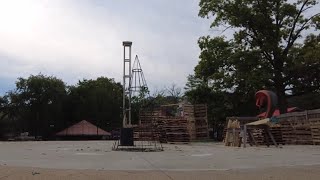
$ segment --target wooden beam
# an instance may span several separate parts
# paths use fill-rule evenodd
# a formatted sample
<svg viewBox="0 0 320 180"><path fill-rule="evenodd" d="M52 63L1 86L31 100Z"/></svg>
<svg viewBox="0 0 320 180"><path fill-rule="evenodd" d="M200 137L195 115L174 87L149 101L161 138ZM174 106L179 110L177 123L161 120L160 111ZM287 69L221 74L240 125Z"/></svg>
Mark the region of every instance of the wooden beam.
<svg viewBox="0 0 320 180"><path fill-rule="evenodd" d="M278 147L278 145L273 136L271 132L270 131L269 127L266 127L267 132L275 146Z"/></svg>
<svg viewBox="0 0 320 180"><path fill-rule="evenodd" d="M252 133L251 130L247 129L248 133L250 136L255 146L258 146Z"/></svg>

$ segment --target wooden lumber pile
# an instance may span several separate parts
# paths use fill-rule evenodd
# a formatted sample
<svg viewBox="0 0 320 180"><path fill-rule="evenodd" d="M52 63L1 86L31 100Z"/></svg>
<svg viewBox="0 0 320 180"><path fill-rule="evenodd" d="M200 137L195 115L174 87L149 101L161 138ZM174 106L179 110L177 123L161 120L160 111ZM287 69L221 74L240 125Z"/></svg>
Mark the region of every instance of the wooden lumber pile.
<svg viewBox="0 0 320 180"><path fill-rule="evenodd" d="M194 111L195 125L196 131L195 129L196 139L199 140L203 140L208 139L209 136L207 114L207 106L204 104L197 104L199 105L194 105Z"/></svg>
<svg viewBox="0 0 320 180"><path fill-rule="evenodd" d="M233 116L231 117L227 117L226 120L225 127L223 131L223 139L225 140L226 137L225 137L227 130L227 125L230 119L231 120L238 120L240 123L240 127L243 127L245 124L253 122L258 120L260 118L256 117L237 117Z"/></svg>
<svg viewBox="0 0 320 180"><path fill-rule="evenodd" d="M190 137L190 141L196 140L196 128L194 112L194 106L192 105L183 104L182 107L181 117L182 117L187 120L187 129Z"/></svg>
<svg viewBox="0 0 320 180"><path fill-rule="evenodd" d="M301 112L297 112L282 114L276 117L279 122L280 127L270 127L271 134L274 136L275 141L279 144L286 144L305 145L309 145L313 144L316 145L320 145L320 108L315 110L310 110ZM267 140L263 129L259 129L255 130L251 130L252 134L254 138L257 142L256 143L260 145L265 144ZM230 117L229 119L243 118L243 120L239 120L242 126L244 121L251 121L251 119L247 117ZM230 131L227 127L225 130L226 134L230 133ZM268 138L269 142L271 142L270 136ZM225 137L226 142L227 137Z"/></svg>
<svg viewBox="0 0 320 180"><path fill-rule="evenodd" d="M225 142L227 130L227 125L225 125L223 130L223 134L222 139L223 137L223 142Z"/></svg>
<svg viewBox="0 0 320 180"><path fill-rule="evenodd" d="M271 137L267 135L267 132L265 132L265 129L252 129L251 131L254 137L257 144L260 145L267 145L267 140L269 143L273 141L272 140ZM277 127L270 127L269 129L274 138L274 140L279 144L283 144L284 146L284 142L282 138L282 134L281 127L279 126ZM268 138L268 140L265 139Z"/></svg>
<svg viewBox="0 0 320 180"><path fill-rule="evenodd" d="M265 145L265 137L264 133L265 133L263 129L252 129L251 131L256 143L258 144L256 145Z"/></svg>
<svg viewBox="0 0 320 180"><path fill-rule="evenodd" d="M240 122L237 120L229 120L227 126L227 131L225 141L225 146L229 146L240 147L241 143L240 132Z"/></svg>
<svg viewBox="0 0 320 180"><path fill-rule="evenodd" d="M162 143L167 143L167 138L165 126L166 126L166 121L164 117L162 116L161 116L157 118L156 128L157 128L159 136L159 141Z"/></svg>
<svg viewBox="0 0 320 180"><path fill-rule="evenodd" d="M146 109L139 112L139 125L136 127L134 127L134 138L135 140L144 141L161 140L159 141L163 140L161 136L161 134L163 130L159 124L158 121L159 117L161 114L161 110L159 109Z"/></svg>
<svg viewBox="0 0 320 180"><path fill-rule="evenodd" d="M164 128L166 132L167 142L170 143L186 143L190 142L190 135L188 131L188 120L182 117L172 117L169 116L165 117L165 123Z"/></svg>
<svg viewBox="0 0 320 180"><path fill-rule="evenodd" d="M207 109L206 105L175 104L170 105L165 105L158 109L150 110L141 110L139 117L140 130L138 127L136 133L137 139L147 139L146 136L151 134L146 127L149 127L149 131L153 129L160 141L160 142L179 143L177 142L185 143L196 140L208 139L208 134Z"/></svg>
<svg viewBox="0 0 320 180"><path fill-rule="evenodd" d="M296 137L296 144L303 145L308 145L312 144L312 136L311 131L310 124L306 124L308 125L298 125L294 126L294 129L293 127Z"/></svg>
<svg viewBox="0 0 320 180"><path fill-rule="evenodd" d="M310 118L310 123L312 138L312 143L315 145L320 145L320 118L312 118L311 120Z"/></svg>
<svg viewBox="0 0 320 180"><path fill-rule="evenodd" d="M313 110L306 112L308 113L307 115L309 119L310 126L312 138L312 141L313 145L320 145L320 109L315 109L317 110Z"/></svg>
<svg viewBox="0 0 320 180"><path fill-rule="evenodd" d="M134 128L134 140L141 141L150 141L154 140L158 138L158 133L154 131L153 130L151 125L140 125L135 127Z"/></svg>
<svg viewBox="0 0 320 180"><path fill-rule="evenodd" d="M293 126L291 125L290 121L286 120L284 120L280 122L281 126L282 136L283 142L286 144L295 144L295 135L293 130Z"/></svg>
<svg viewBox="0 0 320 180"><path fill-rule="evenodd" d="M304 145L315 144L314 141L314 136L313 135L317 128L315 127L318 125L314 125L312 119L315 119L320 118L320 110L318 109L316 110L311 110L300 112L298 112L283 114L277 117L278 118L281 125L283 141L287 144L295 144Z"/></svg>
<svg viewBox="0 0 320 180"><path fill-rule="evenodd" d="M319 119L320 117L320 109L316 109L314 110L309 110L305 113L307 113L307 117L310 119Z"/></svg>
<svg viewBox="0 0 320 180"><path fill-rule="evenodd" d="M279 120L281 127L283 140L285 144L308 145L313 144L313 138L311 130L311 125L309 120L308 113L312 113L312 111L304 111L302 112L298 112L283 114L277 117Z"/></svg>
<svg viewBox="0 0 320 180"><path fill-rule="evenodd" d="M139 112L139 124L147 125L155 123L155 122L157 118L157 117L161 116L162 112L160 108L155 108L157 109L144 109Z"/></svg>
<svg viewBox="0 0 320 180"><path fill-rule="evenodd" d="M270 130L275 140L278 144L280 144L284 145L285 143L283 140L282 134L282 130L280 126L276 127L271 127ZM269 137L269 142L272 142L271 138L269 136L268 139Z"/></svg>

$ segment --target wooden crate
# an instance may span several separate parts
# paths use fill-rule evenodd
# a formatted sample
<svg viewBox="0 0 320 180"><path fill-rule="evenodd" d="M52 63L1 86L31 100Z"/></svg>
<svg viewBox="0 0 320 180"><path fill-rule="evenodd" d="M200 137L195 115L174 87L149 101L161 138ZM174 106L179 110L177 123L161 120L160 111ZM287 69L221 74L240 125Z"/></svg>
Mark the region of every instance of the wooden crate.
<svg viewBox="0 0 320 180"><path fill-rule="evenodd" d="M183 117L164 117L165 119L165 123L164 128L166 132L167 142L171 143L176 142L190 142L190 134L188 126L188 120Z"/></svg>
<svg viewBox="0 0 320 180"><path fill-rule="evenodd" d="M204 104L199 104L194 106L194 111L196 135L196 139L199 140L205 140L209 138L208 122L207 117L207 106Z"/></svg>
<svg viewBox="0 0 320 180"><path fill-rule="evenodd" d="M201 105L179 104L173 104L171 105L165 105L158 109L150 110L145 110L140 113L140 125L153 125L156 130L161 142L189 142L195 140L203 139L207 139L208 137L207 109L206 105L200 104Z"/></svg>
<svg viewBox="0 0 320 180"><path fill-rule="evenodd" d="M282 131L281 127L272 127L271 126L270 131L272 134L275 140L278 144L282 144L284 145L285 143L283 139L282 132ZM272 142L271 138L269 136L269 142Z"/></svg>
<svg viewBox="0 0 320 180"><path fill-rule="evenodd" d="M305 145L312 144L312 138L310 125L308 116L307 111L303 111L305 112L298 112L283 114L277 117L279 119L282 129L282 134L283 140L285 144L290 144Z"/></svg>
<svg viewBox="0 0 320 180"><path fill-rule="evenodd" d="M312 143L315 145L319 145L320 143L320 118L316 117L313 118L308 121L310 121L310 125L312 138Z"/></svg>

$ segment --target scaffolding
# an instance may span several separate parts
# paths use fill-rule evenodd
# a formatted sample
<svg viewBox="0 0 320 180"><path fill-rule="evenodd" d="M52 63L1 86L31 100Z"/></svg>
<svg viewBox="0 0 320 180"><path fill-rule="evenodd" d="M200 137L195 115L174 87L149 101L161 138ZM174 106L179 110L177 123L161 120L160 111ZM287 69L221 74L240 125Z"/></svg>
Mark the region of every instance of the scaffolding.
<svg viewBox="0 0 320 180"><path fill-rule="evenodd" d="M139 59L137 55L136 55L132 68L131 85L131 90L132 96L137 96L144 95L140 93L148 93L148 89L147 85Z"/></svg>
<svg viewBox="0 0 320 180"><path fill-rule="evenodd" d="M132 75L131 66L131 52L132 42L128 41L124 41L123 43L124 53L123 76L123 128L130 127L132 126L131 121L131 79ZM128 102L126 102L127 100L128 98Z"/></svg>
<svg viewBox="0 0 320 180"><path fill-rule="evenodd" d="M145 101L146 96L149 96L149 93L147 85L141 66L138 56L136 56L132 67L131 64L131 52L132 42L128 41L123 42L124 51L123 84L123 126L122 130L127 132L121 132L121 138L114 143L113 150L136 151L162 151L163 148L160 142L155 123L157 121L151 117L149 124L143 124L139 123L134 125L131 118L132 112L132 106L131 108L132 98L134 97L139 100ZM129 141L130 143L124 142Z"/></svg>

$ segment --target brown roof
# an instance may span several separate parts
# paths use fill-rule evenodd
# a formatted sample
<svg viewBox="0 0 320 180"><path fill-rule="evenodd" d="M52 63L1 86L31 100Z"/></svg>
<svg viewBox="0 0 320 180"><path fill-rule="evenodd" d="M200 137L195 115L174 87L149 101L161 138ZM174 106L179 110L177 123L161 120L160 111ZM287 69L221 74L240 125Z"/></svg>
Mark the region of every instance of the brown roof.
<svg viewBox="0 0 320 180"><path fill-rule="evenodd" d="M104 129L99 128L91 123L85 120L83 120L71 126L70 127L63 130L55 134L58 136L71 136L88 135L93 135L91 136L98 135L112 135L108 132L103 130Z"/></svg>

